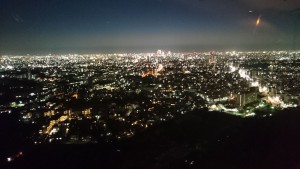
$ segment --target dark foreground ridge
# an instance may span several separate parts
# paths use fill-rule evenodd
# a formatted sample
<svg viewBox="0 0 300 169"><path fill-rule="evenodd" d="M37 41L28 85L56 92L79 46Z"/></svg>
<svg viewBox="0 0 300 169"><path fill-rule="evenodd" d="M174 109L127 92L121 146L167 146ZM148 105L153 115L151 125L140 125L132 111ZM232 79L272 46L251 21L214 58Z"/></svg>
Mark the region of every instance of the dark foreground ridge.
<svg viewBox="0 0 300 169"><path fill-rule="evenodd" d="M215 168L230 169L295 169L300 168L300 162L299 158L300 154L300 113L299 109L290 109L273 114L273 116L265 118L248 118L244 119L218 112L196 111L187 114L181 117L151 128L145 132L139 134L131 139L116 143L110 143L83 145L41 145L31 147L24 151L24 157L11 163L5 163L3 167L8 168L38 169L79 168L93 169L94 168L120 168L124 169L128 168L159 169L173 168L177 169L190 168L217 169Z"/></svg>

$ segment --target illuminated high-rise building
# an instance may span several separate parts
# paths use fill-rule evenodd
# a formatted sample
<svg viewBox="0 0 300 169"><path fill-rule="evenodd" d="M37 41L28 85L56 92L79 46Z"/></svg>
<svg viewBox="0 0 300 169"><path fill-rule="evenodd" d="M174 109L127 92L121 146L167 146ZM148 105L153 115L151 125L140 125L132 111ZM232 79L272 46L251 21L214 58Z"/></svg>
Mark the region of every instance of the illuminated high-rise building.
<svg viewBox="0 0 300 169"><path fill-rule="evenodd" d="M157 55L162 55L162 50L157 50Z"/></svg>

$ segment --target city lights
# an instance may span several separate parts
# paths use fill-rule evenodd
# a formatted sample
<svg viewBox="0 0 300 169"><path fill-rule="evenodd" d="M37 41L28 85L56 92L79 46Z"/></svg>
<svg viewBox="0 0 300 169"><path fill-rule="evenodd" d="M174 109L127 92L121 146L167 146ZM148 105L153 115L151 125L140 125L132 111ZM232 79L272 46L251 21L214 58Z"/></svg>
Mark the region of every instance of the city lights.
<svg viewBox="0 0 300 169"><path fill-rule="evenodd" d="M206 107L211 111L219 111L236 116L249 118L257 115L256 110L265 109L269 106L270 110L281 109L297 106L299 102L299 83L295 83L299 77L299 68L292 63L300 57L298 51L292 54L296 57L289 59L283 59L282 55L288 55L285 51L246 52L232 51L227 52L181 53L168 52L163 50L159 50L154 53L124 53L79 55L79 54L35 56L2 56L0 64L1 69L0 75L3 85L8 84L7 91L0 92L4 95L13 93L13 100L8 104L0 107L1 113L13 114L16 109L21 113L19 121L28 124L39 126L39 130L35 132L33 140L34 144L47 143L93 143L97 142L94 135L90 134L80 137L78 133L85 132L95 133L99 132L103 139L112 140L119 140L131 137L138 131L146 129L155 124L162 123L192 111ZM111 122L120 126L117 130L112 127ZM17 80L23 82L10 85ZM293 83L284 83L287 81L293 81Z"/></svg>

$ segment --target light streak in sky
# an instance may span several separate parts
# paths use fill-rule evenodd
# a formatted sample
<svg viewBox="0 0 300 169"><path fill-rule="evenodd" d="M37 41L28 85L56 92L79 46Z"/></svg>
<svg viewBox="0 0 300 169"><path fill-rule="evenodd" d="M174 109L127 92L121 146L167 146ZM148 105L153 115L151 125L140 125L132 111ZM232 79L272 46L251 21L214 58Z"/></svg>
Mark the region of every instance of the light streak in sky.
<svg viewBox="0 0 300 169"><path fill-rule="evenodd" d="M261 16L259 16L256 22L256 26L259 26L260 22L261 18L260 20Z"/></svg>
<svg viewBox="0 0 300 169"><path fill-rule="evenodd" d="M253 34L256 34L257 27L260 25L261 21L261 16L260 14L256 21L255 27L253 31Z"/></svg>

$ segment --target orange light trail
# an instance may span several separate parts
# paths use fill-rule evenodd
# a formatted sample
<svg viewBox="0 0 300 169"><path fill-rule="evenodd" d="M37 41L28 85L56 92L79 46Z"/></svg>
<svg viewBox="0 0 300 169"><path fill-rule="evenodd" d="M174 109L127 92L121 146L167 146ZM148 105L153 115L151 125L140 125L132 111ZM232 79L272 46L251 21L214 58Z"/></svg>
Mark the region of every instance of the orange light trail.
<svg viewBox="0 0 300 169"><path fill-rule="evenodd" d="M260 17L262 16L259 16L256 22L256 26L258 26L260 23Z"/></svg>

